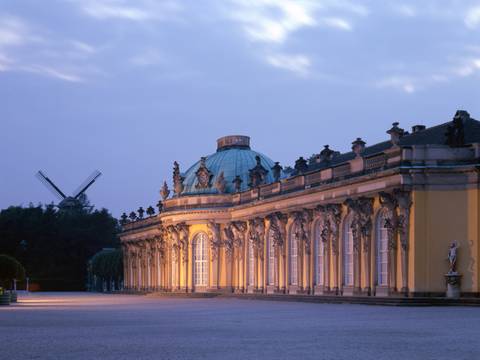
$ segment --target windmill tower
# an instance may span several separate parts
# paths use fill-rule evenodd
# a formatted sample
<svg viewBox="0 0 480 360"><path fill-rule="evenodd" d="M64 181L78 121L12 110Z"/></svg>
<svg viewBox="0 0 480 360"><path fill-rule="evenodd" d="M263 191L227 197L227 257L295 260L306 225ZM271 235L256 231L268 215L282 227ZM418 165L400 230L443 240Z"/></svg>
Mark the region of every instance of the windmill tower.
<svg viewBox="0 0 480 360"><path fill-rule="evenodd" d="M39 180L58 198L59 202L56 206L61 210L64 211L80 210L89 206L86 206L82 199L85 195L86 190L101 176L101 171L95 170L74 192L72 196L66 196L65 193L61 191L59 187L54 184L42 171L38 171L36 175Z"/></svg>

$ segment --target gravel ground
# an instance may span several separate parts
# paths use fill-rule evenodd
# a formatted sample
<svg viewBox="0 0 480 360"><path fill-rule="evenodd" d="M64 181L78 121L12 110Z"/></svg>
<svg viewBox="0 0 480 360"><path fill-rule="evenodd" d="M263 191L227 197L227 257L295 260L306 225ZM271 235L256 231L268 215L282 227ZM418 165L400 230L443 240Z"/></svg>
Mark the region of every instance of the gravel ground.
<svg viewBox="0 0 480 360"><path fill-rule="evenodd" d="M78 293L38 293L22 296L18 305L0 308L0 359L60 359L64 360L87 359L333 359L381 359L396 360L432 359L439 360L480 359L480 308L464 307L392 307L357 305L318 304L214 298L210 299L158 298L129 295L113 295Z"/></svg>

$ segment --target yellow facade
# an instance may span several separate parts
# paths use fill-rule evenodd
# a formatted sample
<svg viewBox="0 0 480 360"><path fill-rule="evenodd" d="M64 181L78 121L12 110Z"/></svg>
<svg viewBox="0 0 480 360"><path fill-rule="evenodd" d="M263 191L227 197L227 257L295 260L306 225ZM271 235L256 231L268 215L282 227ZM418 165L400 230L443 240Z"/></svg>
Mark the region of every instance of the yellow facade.
<svg viewBox="0 0 480 360"><path fill-rule="evenodd" d="M235 190L221 182L229 176L229 167L215 168L209 157L204 158L187 173L181 174L176 163L174 174L174 196L170 198L165 184L162 190L163 211L152 217L124 224L121 239L124 250L125 286L132 290L156 291L308 294L315 296L331 295L346 296L444 296L447 285L445 275L452 269L446 253L453 242L458 243L458 256L454 270L461 278L460 289L463 296L478 296L480 292L479 205L480 196L477 163L480 154L478 142L463 140L464 145L441 143L444 128L420 129L423 133L406 134L395 124L390 130L391 142L369 148L356 139L351 155L330 155L327 163L321 152L317 166L312 160L308 168L300 163L293 174L266 179L269 169L257 155L257 165L250 170L250 183L248 188L234 177ZM218 151L249 151L249 143L244 136L220 138ZM477 126L477 120L463 119L466 128ZM448 130L449 123L441 125Z"/></svg>

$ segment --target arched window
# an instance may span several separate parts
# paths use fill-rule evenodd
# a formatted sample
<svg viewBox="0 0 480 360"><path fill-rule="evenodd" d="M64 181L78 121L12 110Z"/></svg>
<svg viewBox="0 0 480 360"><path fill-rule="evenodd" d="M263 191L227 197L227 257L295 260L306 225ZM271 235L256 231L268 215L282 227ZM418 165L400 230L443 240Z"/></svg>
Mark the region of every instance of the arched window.
<svg viewBox="0 0 480 360"><path fill-rule="evenodd" d="M254 286L254 280L255 276L254 275L255 267L254 250L253 245L253 241L250 240L248 245L248 285L250 286Z"/></svg>
<svg viewBox="0 0 480 360"><path fill-rule="evenodd" d="M315 247L315 277L316 285L324 285L324 244L321 237L321 224L319 223L316 228Z"/></svg>
<svg viewBox="0 0 480 360"><path fill-rule="evenodd" d="M343 235L343 285L348 286L353 286L354 281L353 272L353 235L351 227L352 221L352 216L351 214L347 216L344 222Z"/></svg>
<svg viewBox="0 0 480 360"><path fill-rule="evenodd" d="M298 285L298 243L296 238L294 234L295 234L295 226L292 226L292 228L290 234L290 270L289 268L290 274L290 284L293 285Z"/></svg>
<svg viewBox="0 0 480 360"><path fill-rule="evenodd" d="M385 225L386 215L386 211L382 211L377 215L376 228L376 257L377 279L377 285L382 286L388 286L388 231Z"/></svg>
<svg viewBox="0 0 480 360"><path fill-rule="evenodd" d="M193 242L194 250L193 248L194 256L194 286L207 286L208 273L207 262L207 235L203 232L196 235Z"/></svg>
<svg viewBox="0 0 480 360"><path fill-rule="evenodd" d="M268 272L268 285L274 285L275 279L275 252L274 243L271 235L270 233L267 240L268 242Z"/></svg>

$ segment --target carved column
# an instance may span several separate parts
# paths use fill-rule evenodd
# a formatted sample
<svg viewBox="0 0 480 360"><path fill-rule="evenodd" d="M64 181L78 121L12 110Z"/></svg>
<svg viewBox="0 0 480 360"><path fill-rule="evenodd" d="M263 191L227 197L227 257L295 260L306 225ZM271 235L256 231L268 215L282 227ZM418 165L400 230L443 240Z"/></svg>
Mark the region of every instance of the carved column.
<svg viewBox="0 0 480 360"><path fill-rule="evenodd" d="M221 238L220 225L214 222L215 221L210 221L207 225L209 230L210 250L210 264L212 283L211 281L210 287L213 289L219 289L219 254L221 243Z"/></svg>
<svg viewBox="0 0 480 360"><path fill-rule="evenodd" d="M121 245L122 249L123 259L123 268L124 284L124 288L128 289L129 285L129 259L128 248L127 244L123 243Z"/></svg>
<svg viewBox="0 0 480 360"><path fill-rule="evenodd" d="M129 258L129 290L133 290L135 285L134 284L134 261L135 263L133 247L131 244L128 244Z"/></svg>
<svg viewBox="0 0 480 360"><path fill-rule="evenodd" d="M236 290L239 292L243 292L246 286L245 281L245 258L246 260L245 251L245 238L246 234L247 226L246 222L240 221L236 221L232 223L232 230L234 237L235 256L236 270Z"/></svg>
<svg viewBox="0 0 480 360"><path fill-rule="evenodd" d="M180 237L177 228L173 225L169 225L167 228L171 243L171 249L172 267L175 266L175 274L172 273L172 289L179 290L181 285L180 282L181 267L182 263L181 258L181 248Z"/></svg>
<svg viewBox="0 0 480 360"><path fill-rule="evenodd" d="M365 287L363 290L366 295L371 295L371 287L372 289L371 280L371 253L372 231L372 224L373 206L374 198L360 198L359 201L360 218L359 216L360 224L360 230L362 243L363 257L363 261L364 267L363 267L365 283Z"/></svg>
<svg viewBox="0 0 480 360"><path fill-rule="evenodd" d="M353 276L354 280L353 289L354 294L357 294L361 292L361 269L360 264L361 240L361 236L359 218L359 214L355 212L351 226L352 233L353 239Z"/></svg>
<svg viewBox="0 0 480 360"><path fill-rule="evenodd" d="M385 222L384 226L387 230L388 240L388 283L389 293L395 293L397 290L396 280L397 276L397 241L398 219L396 208L398 203L396 197L389 193L382 192L379 194L381 205L385 212Z"/></svg>
<svg viewBox="0 0 480 360"><path fill-rule="evenodd" d="M181 260L183 272L183 284L182 288L187 292L192 289L189 288L189 273L193 274L193 271L189 271L189 263L194 263L189 261L189 251L190 247L189 238L189 226L184 223L180 223L176 225L176 229L178 233L179 242L181 254Z"/></svg>
<svg viewBox="0 0 480 360"><path fill-rule="evenodd" d="M333 273L333 289L334 294L339 295L339 275L340 277L339 268L339 243L340 227L342 215L342 204L328 204L326 207L328 225L329 227L329 233L330 243L332 251Z"/></svg>
<svg viewBox="0 0 480 360"><path fill-rule="evenodd" d="M249 245L253 247L254 257L254 267L253 265L255 291L262 291L264 282L263 277L264 273L263 266L264 251L265 241L265 224L263 219L259 218L256 218L248 221L248 231Z"/></svg>
<svg viewBox="0 0 480 360"><path fill-rule="evenodd" d="M147 291L150 290L151 280L151 268L152 264L151 260L150 241L150 239L145 239L144 242L144 246L145 266L145 272L144 287Z"/></svg>
<svg viewBox="0 0 480 360"><path fill-rule="evenodd" d="M255 219L250 219L247 223L248 229L247 234L247 255L246 259L247 277L247 286L253 287L253 291L257 291L259 286L258 285L258 243L259 241L255 226ZM250 256L251 252L253 252L253 266L249 266L252 260ZM250 280L253 275L253 284L250 284Z"/></svg>
<svg viewBox="0 0 480 360"><path fill-rule="evenodd" d="M231 224L224 226L223 232L224 238L222 244L225 248L226 280L226 285L229 291L233 291L233 264L234 242L234 237L233 233L231 229Z"/></svg>
<svg viewBox="0 0 480 360"><path fill-rule="evenodd" d="M305 255L305 270L304 289L303 289L305 293L310 294L313 288L312 267L313 266L312 259L312 242L314 238L314 230L312 226L313 222L313 210L308 209L304 209L303 213L304 221L304 228L305 236L303 242L304 251Z"/></svg>
<svg viewBox="0 0 480 360"><path fill-rule="evenodd" d="M162 261L163 255L162 257L163 247L163 237L160 235L158 235L153 238L152 246L154 250L155 258L155 276L156 280L154 285L157 290L160 290L162 287L162 278L163 272L161 268L162 268Z"/></svg>
<svg viewBox="0 0 480 360"><path fill-rule="evenodd" d="M319 224L318 228L319 232L317 235L315 227L312 230L314 245L316 250L314 256L314 263L318 265L314 268L316 272L320 271L319 266L322 267L323 278L321 279L322 285L317 280L317 272L314 276L315 281L314 284L319 287L321 286L322 293L326 293L330 291L330 228L328 214L326 206L316 206L315 212L316 220ZM319 265L318 262L318 255L322 251L323 264ZM322 243L321 250L319 248Z"/></svg>
<svg viewBox="0 0 480 360"><path fill-rule="evenodd" d="M135 280L136 284L136 289L139 290L141 289L141 280L142 276L141 261L142 256L141 252L141 248L136 243L136 263L135 261L136 269L136 276Z"/></svg>
<svg viewBox="0 0 480 360"><path fill-rule="evenodd" d="M401 272L402 286L401 291L406 297L409 291L408 280L408 266L409 240L410 218L410 209L412 204L411 195L409 191L396 190L394 193L397 199L399 211L398 224L398 230L400 235L401 255Z"/></svg>
<svg viewBox="0 0 480 360"><path fill-rule="evenodd" d="M263 218L257 218L255 221L255 231L257 235L257 241L255 245L256 250L256 254L255 258L258 259L258 264L256 268L255 267L255 272L258 276L256 284L258 291L263 291L264 287L264 279L265 275L264 270L265 245L265 222Z"/></svg>
<svg viewBox="0 0 480 360"><path fill-rule="evenodd" d="M143 267L144 259L143 247L140 242L138 244L137 242L138 250L138 255L137 257L138 263L137 267L138 277L137 289L140 290L143 288L143 277L144 271Z"/></svg>
<svg viewBox="0 0 480 360"><path fill-rule="evenodd" d="M311 240L310 227L312 218L310 210L303 209L305 210L293 212L291 215L293 219L292 229L294 241L297 241L297 278L300 292L309 293L310 287L310 272Z"/></svg>
<svg viewBox="0 0 480 360"><path fill-rule="evenodd" d="M149 283L148 285L149 278L149 262L150 262L148 250L147 245L147 241L145 238L142 242L142 275L143 273L142 282L142 289L147 290L148 290Z"/></svg>
<svg viewBox="0 0 480 360"><path fill-rule="evenodd" d="M370 257L369 259L370 250L371 215L373 211L373 199L362 197L358 199L347 199L345 202L353 216L351 225L350 226L353 237L353 293L361 294L361 257L362 243L363 243L365 270L366 289L369 293L370 283Z"/></svg>
<svg viewBox="0 0 480 360"><path fill-rule="evenodd" d="M275 287L275 292L280 292L285 293L288 286L287 272L286 245L286 225L288 219L286 215L279 212L271 214L267 217L269 221L271 234L275 251L276 263L277 267L274 273Z"/></svg>

